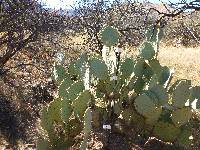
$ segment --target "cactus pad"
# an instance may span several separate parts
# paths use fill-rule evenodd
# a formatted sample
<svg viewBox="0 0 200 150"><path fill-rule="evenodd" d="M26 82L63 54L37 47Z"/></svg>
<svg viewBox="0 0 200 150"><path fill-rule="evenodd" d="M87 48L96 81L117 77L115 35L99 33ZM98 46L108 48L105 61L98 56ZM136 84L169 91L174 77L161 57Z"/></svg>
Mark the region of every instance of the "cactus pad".
<svg viewBox="0 0 200 150"><path fill-rule="evenodd" d="M133 86L134 91L138 94L142 91L145 85L145 81L141 78L138 78L134 84L134 88Z"/></svg>
<svg viewBox="0 0 200 150"><path fill-rule="evenodd" d="M63 99L61 103L62 104L61 107L61 116L62 120L66 123L68 123L71 115L72 114L72 110L70 102L68 99Z"/></svg>
<svg viewBox="0 0 200 150"><path fill-rule="evenodd" d="M158 85L158 78L156 74L152 74L154 75L150 78L150 80L148 84L148 88L151 88L157 85Z"/></svg>
<svg viewBox="0 0 200 150"><path fill-rule="evenodd" d="M195 100L196 99L200 100L200 86L194 86L196 87L192 87L190 91L191 91L191 97L190 95L191 100Z"/></svg>
<svg viewBox="0 0 200 150"><path fill-rule="evenodd" d="M82 92L85 88L83 82L79 81L76 82L70 86L70 87L67 91L67 96L66 94L65 99L71 100L71 101L75 99L76 97L77 99L78 93L79 95L81 91Z"/></svg>
<svg viewBox="0 0 200 150"><path fill-rule="evenodd" d="M150 80L154 73L153 70L149 65L150 64L145 63L144 66L144 73L143 73L146 79L149 80Z"/></svg>
<svg viewBox="0 0 200 150"><path fill-rule="evenodd" d="M49 134L52 130L53 132L53 121L51 117L49 117L49 114L47 110L47 107L43 107L42 111L41 112L41 118L40 116L41 120L41 123L40 123L43 129L45 129Z"/></svg>
<svg viewBox="0 0 200 150"><path fill-rule="evenodd" d="M50 150L51 149L51 145L49 141L42 139L37 141L36 149L39 150Z"/></svg>
<svg viewBox="0 0 200 150"><path fill-rule="evenodd" d="M157 107L152 111L154 112L150 112L152 113L148 115L148 118L147 116L145 121L147 124L154 125L156 122L157 124L158 119L159 119L162 112L162 108L161 107Z"/></svg>
<svg viewBox="0 0 200 150"><path fill-rule="evenodd" d="M92 127L91 120L92 122L92 113L90 109L91 108L87 108L84 115L84 127L83 131L84 135L84 139L81 144L80 149L81 150L86 150L87 148L87 143L90 131L91 131Z"/></svg>
<svg viewBox="0 0 200 150"><path fill-rule="evenodd" d="M154 130L153 132L156 137L166 142L173 142L177 137L180 133L180 129L175 127L173 124L166 122L160 121L155 125Z"/></svg>
<svg viewBox="0 0 200 150"><path fill-rule="evenodd" d="M140 54L145 60L149 60L153 59L153 58L155 55L155 51L153 45L149 42L144 42L141 47L140 50Z"/></svg>
<svg viewBox="0 0 200 150"><path fill-rule="evenodd" d="M121 80L126 79L129 77L130 77L134 70L134 63L132 59L128 58L126 58L122 63L120 69L120 71L122 75L121 77L123 79Z"/></svg>
<svg viewBox="0 0 200 150"><path fill-rule="evenodd" d="M139 113L145 117L147 118L151 116L152 115L154 115L155 110L156 112L156 107L152 100L144 93L145 94L140 95L135 99L135 103L134 104L137 111Z"/></svg>
<svg viewBox="0 0 200 150"><path fill-rule="evenodd" d="M183 107L185 108L178 109L172 112L172 117L171 115L172 120L176 127L179 127L185 124L189 121L192 116L192 112L190 107Z"/></svg>
<svg viewBox="0 0 200 150"><path fill-rule="evenodd" d="M82 68L86 62L87 60L87 55L86 54L82 54L79 59L70 63L68 69L69 74L72 75L79 76L79 79L82 75Z"/></svg>
<svg viewBox="0 0 200 150"><path fill-rule="evenodd" d="M160 41L164 34L163 31L164 30L158 27L152 26L150 26L146 31L146 35L145 33L146 37L146 40L151 42L155 42Z"/></svg>
<svg viewBox="0 0 200 150"><path fill-rule="evenodd" d="M107 66L104 61L99 59L93 58L90 62L91 72L94 76L102 80L106 80L108 77L108 70Z"/></svg>
<svg viewBox="0 0 200 150"><path fill-rule="evenodd" d="M188 99L190 95L190 89L189 91L190 86L190 82L189 84L188 80L181 80L177 85L174 90L172 96L173 105L179 108L181 108L185 106L185 104Z"/></svg>
<svg viewBox="0 0 200 150"><path fill-rule="evenodd" d="M180 134L178 138L177 137L178 144L186 148L189 148L190 147L192 143L192 139L189 138L192 136L192 131L189 129L183 129Z"/></svg>
<svg viewBox="0 0 200 150"><path fill-rule="evenodd" d="M153 70L155 74L159 74L162 70L162 67L157 59L153 59L149 61L149 64Z"/></svg>
<svg viewBox="0 0 200 150"><path fill-rule="evenodd" d="M144 69L144 65L145 63L143 59L138 59L134 67L134 73L136 77L142 77L143 75Z"/></svg>
<svg viewBox="0 0 200 150"><path fill-rule="evenodd" d="M169 79L171 74L170 75L170 70L167 66L163 66L165 67L162 67L162 69L158 76L158 80L160 84L164 85L168 79Z"/></svg>
<svg viewBox="0 0 200 150"><path fill-rule="evenodd" d="M149 90L154 93L154 94L158 100L158 105L161 106L162 106L168 103L169 96L168 95L166 89L164 89L164 87L160 85L156 85L151 88Z"/></svg>
<svg viewBox="0 0 200 150"><path fill-rule="evenodd" d="M69 78L65 78L62 82L59 87L59 92L58 90L59 97L64 98L65 98L67 93L67 89L69 88L72 83L73 85L73 81Z"/></svg>
<svg viewBox="0 0 200 150"><path fill-rule="evenodd" d="M52 101L49 105L48 109L49 117L51 117L53 121L60 122L58 123L62 122L61 115L60 117L61 107L61 100L60 99L56 99Z"/></svg>
<svg viewBox="0 0 200 150"><path fill-rule="evenodd" d="M101 40L103 43L105 45L109 47L110 47L118 43L119 37L120 36L118 30L112 27L112 26L108 26L106 27L101 31L100 36Z"/></svg>
<svg viewBox="0 0 200 150"><path fill-rule="evenodd" d="M56 80L58 83L59 84L64 80L67 75L66 76L66 71L64 67L60 65L55 65L54 68L53 72L53 76L54 80Z"/></svg>
<svg viewBox="0 0 200 150"><path fill-rule="evenodd" d="M73 99L72 105L74 112L81 118L83 118L86 108L87 110L88 104L89 103L91 99L91 95L89 91L87 90L86 90L81 93L80 94L74 101Z"/></svg>

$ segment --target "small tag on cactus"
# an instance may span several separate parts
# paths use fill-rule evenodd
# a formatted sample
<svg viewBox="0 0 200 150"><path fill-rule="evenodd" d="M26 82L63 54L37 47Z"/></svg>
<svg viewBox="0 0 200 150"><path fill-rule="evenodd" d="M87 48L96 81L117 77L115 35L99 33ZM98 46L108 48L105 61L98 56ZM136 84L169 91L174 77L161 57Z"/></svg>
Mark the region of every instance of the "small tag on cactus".
<svg viewBox="0 0 200 150"><path fill-rule="evenodd" d="M103 125L103 129L107 130L111 130L111 125Z"/></svg>

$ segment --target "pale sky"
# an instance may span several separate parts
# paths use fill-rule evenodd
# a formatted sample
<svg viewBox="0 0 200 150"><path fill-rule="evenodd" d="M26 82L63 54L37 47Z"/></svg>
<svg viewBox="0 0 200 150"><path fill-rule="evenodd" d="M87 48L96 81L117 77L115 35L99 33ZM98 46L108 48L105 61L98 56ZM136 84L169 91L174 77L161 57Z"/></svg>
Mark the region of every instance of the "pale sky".
<svg viewBox="0 0 200 150"><path fill-rule="evenodd" d="M46 4L47 6L48 7L60 9L58 8L70 8L70 5L72 5L77 1L75 0L39 0L37 1L42 2Z"/></svg>
<svg viewBox="0 0 200 150"><path fill-rule="evenodd" d="M80 1L78 0L37 0L40 2L44 2L47 6L48 7L59 9L60 8L71 8L70 5L73 5L76 1ZM155 2L157 3L162 1L163 2L168 2L169 0L148 0L151 2ZM170 0L172 2L177 2L181 0L179 0Z"/></svg>

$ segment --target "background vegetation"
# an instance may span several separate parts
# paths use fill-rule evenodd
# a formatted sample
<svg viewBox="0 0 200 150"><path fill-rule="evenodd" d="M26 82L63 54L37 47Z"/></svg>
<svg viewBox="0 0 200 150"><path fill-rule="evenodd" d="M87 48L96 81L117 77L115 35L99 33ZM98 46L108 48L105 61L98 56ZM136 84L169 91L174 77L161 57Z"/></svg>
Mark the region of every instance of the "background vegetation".
<svg viewBox="0 0 200 150"><path fill-rule="evenodd" d="M40 117L39 112L43 106L51 102L55 94L57 86L51 78L53 63L60 57L64 57L66 61L62 62L65 66L73 60L78 58L83 51L96 51L100 54L103 46L99 38L99 32L106 23L118 28L121 34L120 42L124 48L128 48L131 54L135 54L135 47L139 45L143 40L146 27L151 24L155 24L159 23L164 30L166 36L162 42L159 57L163 64L168 64L178 70L178 74L177 78L181 77L194 80L195 85L200 85L199 72L200 64L198 60L200 53L199 48L200 34L200 15L199 13L200 5L198 1L194 1L189 3L181 2L177 4L153 4L149 2L144 2L130 1L122 2L117 0L111 3L103 0L89 3L82 1L70 10L60 10L46 9L38 2L34 0L2 0L0 3L0 131L1 145L7 145L13 148L21 145L30 144L35 144L39 134L37 130L37 122ZM161 49L165 46L169 47L166 51ZM180 48L173 48L175 46Z"/></svg>

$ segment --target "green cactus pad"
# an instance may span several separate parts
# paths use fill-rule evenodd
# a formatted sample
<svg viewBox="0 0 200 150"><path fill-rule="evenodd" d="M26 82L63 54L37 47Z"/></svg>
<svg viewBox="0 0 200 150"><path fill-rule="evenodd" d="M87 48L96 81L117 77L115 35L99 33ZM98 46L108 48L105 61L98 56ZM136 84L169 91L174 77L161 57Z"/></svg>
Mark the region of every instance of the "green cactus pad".
<svg viewBox="0 0 200 150"><path fill-rule="evenodd" d="M154 112L150 112L152 113L148 115L148 118L147 116L145 121L147 124L154 125L156 122L157 124L158 119L159 119L162 112L162 108L161 107L157 107L152 111Z"/></svg>
<svg viewBox="0 0 200 150"><path fill-rule="evenodd" d="M142 125L139 127L143 128L141 127L143 126L145 122L144 117L143 117L137 113L134 109L135 108L127 108L129 109L124 109L121 113L122 120L123 119L128 123L133 123L135 125L137 124Z"/></svg>
<svg viewBox="0 0 200 150"><path fill-rule="evenodd" d="M60 65L55 65L53 71L53 75L54 81L55 79L58 83L59 84L64 80L66 76L67 76L66 71L64 67Z"/></svg>
<svg viewBox="0 0 200 150"><path fill-rule="evenodd" d="M41 121L40 125L41 125L43 129L44 129L49 133L51 133L53 130L53 119L50 117L48 112L47 107L43 107L43 109L41 111L41 116L40 114L41 118L40 116Z"/></svg>
<svg viewBox="0 0 200 150"><path fill-rule="evenodd" d="M141 93L145 85L145 81L141 78L138 78L134 84L133 90L134 88L134 90L137 94Z"/></svg>
<svg viewBox="0 0 200 150"><path fill-rule="evenodd" d="M172 112L172 117L171 115L172 120L176 127L179 127L185 124L190 120L192 116L192 112L190 107L183 107L185 108L178 109Z"/></svg>
<svg viewBox="0 0 200 150"><path fill-rule="evenodd" d="M61 115L60 117L61 107L61 100L60 99L56 99L54 100L49 104L48 111L49 117L53 118L51 119L57 122L58 123L62 122Z"/></svg>
<svg viewBox="0 0 200 150"><path fill-rule="evenodd" d="M87 108L84 115L84 126L83 133L86 134L87 134L91 131L92 127L91 123L92 119L92 113L90 109L91 108Z"/></svg>
<svg viewBox="0 0 200 150"><path fill-rule="evenodd" d="M62 82L59 87L59 92L58 90L59 97L63 98L66 97L67 91L67 90L73 83L73 81L69 78L65 78Z"/></svg>
<svg viewBox="0 0 200 150"><path fill-rule="evenodd" d="M155 93L149 90L147 90L143 92L148 96L149 96L149 97L153 102L156 106L162 106L160 105L159 104L159 100Z"/></svg>
<svg viewBox="0 0 200 150"><path fill-rule="evenodd" d="M153 59L149 61L149 64L153 70L155 74L159 74L162 70L162 66L160 65L159 60L155 59Z"/></svg>
<svg viewBox="0 0 200 150"><path fill-rule="evenodd" d="M140 48L140 54L145 60L149 60L153 59L155 55L155 51L153 45L149 42L144 42Z"/></svg>
<svg viewBox="0 0 200 150"><path fill-rule="evenodd" d="M91 100L92 95L91 94L88 90L86 90L81 93L80 94L74 101L73 99L72 105L74 112L82 119L84 115L86 108L87 110L88 104Z"/></svg>
<svg viewBox="0 0 200 150"><path fill-rule="evenodd" d="M189 129L184 129L184 131L183 129L177 139L178 144L186 148L189 148L190 147L192 143L192 139L189 138L192 136L192 131Z"/></svg>
<svg viewBox="0 0 200 150"><path fill-rule="evenodd" d="M154 93L156 97L158 100L158 106L162 106L168 103L169 97L167 93L167 91L163 86L159 85L156 85L151 88L149 90Z"/></svg>
<svg viewBox="0 0 200 150"><path fill-rule="evenodd" d="M71 87L67 90L67 94L64 99L67 99L72 101L72 100L76 99L79 94L85 89L83 82L79 81L76 82L70 86Z"/></svg>
<svg viewBox="0 0 200 150"><path fill-rule="evenodd" d="M173 105L179 108L180 108L184 107L186 102L188 99L190 95L190 91L189 89L191 85L190 84L188 81L189 80L181 80L177 85L174 90L172 95L172 99Z"/></svg>
<svg viewBox="0 0 200 150"><path fill-rule="evenodd" d="M97 88L97 92L99 92L99 94L102 93L106 93L107 92L105 87L106 85L105 81L101 80L100 79L96 87Z"/></svg>
<svg viewBox="0 0 200 150"><path fill-rule="evenodd" d="M154 115L154 111L155 113L157 107L155 105L151 99L144 93L144 94L138 96L135 100L134 104L137 111L139 113L145 117L147 118L151 116L152 115Z"/></svg>
<svg viewBox="0 0 200 150"><path fill-rule="evenodd" d="M135 64L131 58L126 58L121 64L120 69L122 81L124 79L128 79L126 78L130 77L134 70L134 64Z"/></svg>
<svg viewBox="0 0 200 150"><path fill-rule="evenodd" d="M172 84L168 91L169 95L170 93L171 95L177 86L182 80L176 80L175 83Z"/></svg>
<svg viewBox="0 0 200 150"><path fill-rule="evenodd" d="M67 124L69 121L70 117L72 114L72 110L70 102L68 99L64 99L62 100L61 111L61 117L63 121Z"/></svg>
<svg viewBox="0 0 200 150"><path fill-rule="evenodd" d="M66 150L66 147L68 150L69 146L69 142L62 138L58 137L56 138L55 139L51 141L52 145L52 150Z"/></svg>
<svg viewBox="0 0 200 150"><path fill-rule="evenodd" d="M69 64L68 71L70 75L74 75L80 78L83 74L82 75L83 71L82 73L82 68L86 62L87 60L87 55L86 54L82 54L78 60L74 61Z"/></svg>
<svg viewBox="0 0 200 150"><path fill-rule="evenodd" d="M144 65L144 73L143 73L146 79L149 80L150 80L154 73L152 67L151 69L151 65L150 67L146 62Z"/></svg>
<svg viewBox="0 0 200 150"><path fill-rule="evenodd" d="M144 59L138 59L134 67L134 73L136 77L142 77L143 76L144 68L144 63L145 65Z"/></svg>
<svg viewBox="0 0 200 150"><path fill-rule="evenodd" d="M100 36L101 40L105 46L106 45L108 47L110 47L118 43L119 37L120 36L118 30L112 27L112 26L108 26L106 27L100 32Z"/></svg>
<svg viewBox="0 0 200 150"><path fill-rule="evenodd" d="M42 139L40 140L38 140L36 145L36 149L39 150L51 150L52 148L51 149L51 144L48 140Z"/></svg>
<svg viewBox="0 0 200 150"><path fill-rule="evenodd" d="M191 93L191 97L190 95L191 100L195 100L196 99L200 100L200 86L194 86L196 87L193 87L190 89Z"/></svg>
<svg viewBox="0 0 200 150"><path fill-rule="evenodd" d="M129 91L132 91L134 87L137 77L133 76L127 83L127 84Z"/></svg>
<svg viewBox="0 0 200 150"><path fill-rule="evenodd" d="M148 88L151 88L157 85L158 85L158 78L156 74L153 74L153 75L150 80L148 84Z"/></svg>
<svg viewBox="0 0 200 150"><path fill-rule="evenodd" d="M86 150L87 148L87 143L90 131L91 131L92 127L91 120L92 122L92 113L90 109L91 108L87 108L84 115L84 127L83 131L84 135L84 139L81 144L80 146L80 150Z"/></svg>
<svg viewBox="0 0 200 150"><path fill-rule="evenodd" d="M150 26L146 31L146 35L145 33L146 37L146 40L152 42L156 42L161 40L164 34L163 29L162 29L158 27Z"/></svg>
<svg viewBox="0 0 200 150"><path fill-rule="evenodd" d="M112 81L107 81L105 82L105 86L107 93L111 93L114 92L115 85L115 81L114 80Z"/></svg>
<svg viewBox="0 0 200 150"><path fill-rule="evenodd" d="M162 140L166 142L173 142L177 137L180 133L180 129L175 127L173 124L166 122L159 121L158 124L157 122L154 128L153 134L154 132L154 134L157 138Z"/></svg>
<svg viewBox="0 0 200 150"><path fill-rule="evenodd" d="M79 68L76 62L74 61L73 63L72 61L69 65L68 70L70 74L70 75L74 75L78 76L80 73L81 72L80 69L81 65Z"/></svg>
<svg viewBox="0 0 200 150"><path fill-rule="evenodd" d="M103 98L105 94L103 93L97 88L95 91L95 96L98 98Z"/></svg>
<svg viewBox="0 0 200 150"><path fill-rule="evenodd" d="M92 60L91 58L90 65L91 69L91 73L96 77L102 80L104 80L108 79L108 70L107 66L104 61L99 59L93 58Z"/></svg>
<svg viewBox="0 0 200 150"><path fill-rule="evenodd" d="M170 77L170 70L167 66L163 66L165 67L162 67L162 71L158 74L158 80L160 84L164 85L166 82Z"/></svg>

